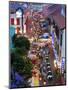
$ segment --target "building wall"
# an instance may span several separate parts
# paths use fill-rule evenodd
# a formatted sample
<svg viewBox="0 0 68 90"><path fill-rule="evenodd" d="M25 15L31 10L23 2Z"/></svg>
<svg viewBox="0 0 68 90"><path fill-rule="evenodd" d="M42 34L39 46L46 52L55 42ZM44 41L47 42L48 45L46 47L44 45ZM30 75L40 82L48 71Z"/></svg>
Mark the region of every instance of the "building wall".
<svg viewBox="0 0 68 90"><path fill-rule="evenodd" d="M63 30L62 39L62 57L66 58L65 57L65 29Z"/></svg>
<svg viewBox="0 0 68 90"><path fill-rule="evenodd" d="M64 28L62 35L62 41L61 54L61 72L63 75L66 70L66 66L65 53L65 30Z"/></svg>
<svg viewBox="0 0 68 90"><path fill-rule="evenodd" d="M13 48L12 37L14 36L15 32L15 28L11 26L10 25L9 31L10 29L9 33L10 37L9 40L10 48Z"/></svg>
<svg viewBox="0 0 68 90"><path fill-rule="evenodd" d="M10 48L13 48L12 38L14 35L15 34L22 33L22 17L16 17L16 13L12 14L10 14L10 22L9 20L10 24L9 29L10 34L9 32L10 38L10 42L9 40L10 44ZM18 26L17 23L16 19L19 18L20 24ZM11 24L11 19L13 18L14 19L13 22L13 24ZM20 27L20 31L19 29Z"/></svg>
<svg viewBox="0 0 68 90"><path fill-rule="evenodd" d="M22 33L22 17L18 17L20 22L19 26L18 24L17 26L17 20L16 22L17 18L15 12L14 14L10 14L10 26L15 28L15 33L17 33L17 27L20 28L20 31L18 32ZM14 24L12 26L11 21L12 17L14 20Z"/></svg>

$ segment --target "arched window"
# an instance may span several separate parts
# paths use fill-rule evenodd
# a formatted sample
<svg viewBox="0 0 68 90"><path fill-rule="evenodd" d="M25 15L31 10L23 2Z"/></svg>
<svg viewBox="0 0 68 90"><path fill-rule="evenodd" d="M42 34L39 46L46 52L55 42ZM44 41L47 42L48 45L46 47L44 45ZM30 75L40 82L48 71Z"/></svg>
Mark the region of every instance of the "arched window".
<svg viewBox="0 0 68 90"><path fill-rule="evenodd" d="M16 10L16 17L20 18L21 16L22 18L22 14L23 10L21 10L20 8Z"/></svg>

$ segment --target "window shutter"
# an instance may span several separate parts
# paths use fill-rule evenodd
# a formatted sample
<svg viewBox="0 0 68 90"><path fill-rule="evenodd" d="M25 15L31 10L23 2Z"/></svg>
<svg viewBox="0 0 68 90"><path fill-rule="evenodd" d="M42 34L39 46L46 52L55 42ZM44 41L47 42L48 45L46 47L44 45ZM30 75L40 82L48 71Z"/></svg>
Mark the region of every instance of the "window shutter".
<svg viewBox="0 0 68 90"><path fill-rule="evenodd" d="M17 25L20 25L20 19L19 18L15 19L17 20Z"/></svg>
<svg viewBox="0 0 68 90"><path fill-rule="evenodd" d="M14 18L11 18L11 25L14 25Z"/></svg>

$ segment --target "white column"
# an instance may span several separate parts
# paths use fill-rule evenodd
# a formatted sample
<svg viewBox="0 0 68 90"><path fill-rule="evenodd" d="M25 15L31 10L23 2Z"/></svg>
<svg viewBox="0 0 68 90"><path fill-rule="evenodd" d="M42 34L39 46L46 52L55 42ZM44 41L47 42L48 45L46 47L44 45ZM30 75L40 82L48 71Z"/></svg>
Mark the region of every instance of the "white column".
<svg viewBox="0 0 68 90"><path fill-rule="evenodd" d="M25 20L26 22L25 17L23 14L23 33L26 33L26 27Z"/></svg>

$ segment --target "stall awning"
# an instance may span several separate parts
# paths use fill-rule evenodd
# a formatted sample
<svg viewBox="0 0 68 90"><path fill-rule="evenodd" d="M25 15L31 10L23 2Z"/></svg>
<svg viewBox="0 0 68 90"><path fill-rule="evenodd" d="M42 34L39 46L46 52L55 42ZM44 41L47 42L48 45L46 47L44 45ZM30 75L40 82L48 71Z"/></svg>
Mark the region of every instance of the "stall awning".
<svg viewBox="0 0 68 90"><path fill-rule="evenodd" d="M55 14L57 15L53 15L53 19L54 19L56 24L58 25L59 29L61 29L65 28L65 17L60 14Z"/></svg>

